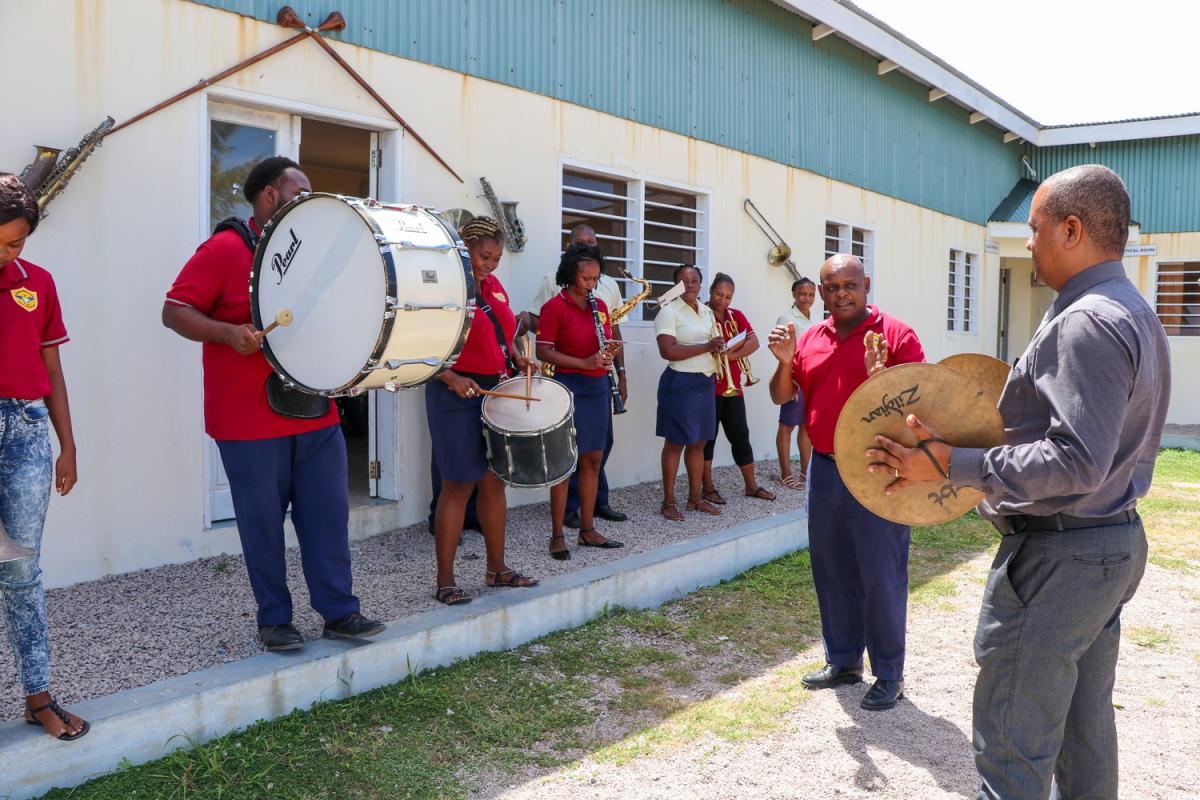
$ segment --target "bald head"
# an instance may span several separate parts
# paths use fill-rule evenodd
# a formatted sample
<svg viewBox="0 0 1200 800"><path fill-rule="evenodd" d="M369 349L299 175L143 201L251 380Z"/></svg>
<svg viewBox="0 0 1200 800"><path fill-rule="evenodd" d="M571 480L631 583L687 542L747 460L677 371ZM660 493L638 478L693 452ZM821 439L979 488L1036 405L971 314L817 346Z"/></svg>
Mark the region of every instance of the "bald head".
<svg viewBox="0 0 1200 800"><path fill-rule="evenodd" d="M823 264L820 271L820 290L825 307L830 313L839 329L851 329L861 323L869 312L867 305L867 297L870 287L870 279L866 276L864 266L857 257L847 254L836 254L827 259Z"/></svg>
<svg viewBox="0 0 1200 800"><path fill-rule="evenodd" d="M1123 180L1109 168L1099 165L1082 165L1056 173L1046 180L1037 192L1041 195L1041 209L1045 221L1055 223L1073 216L1078 218L1087 237L1092 239L1099 253L1118 259L1122 257L1127 238L1131 215L1129 194Z"/></svg>
<svg viewBox="0 0 1200 800"><path fill-rule="evenodd" d="M827 259L821 266L820 275L823 281L827 272L845 272L849 275L856 275L860 277L865 277L865 269L860 259L854 255L846 254L835 254Z"/></svg>

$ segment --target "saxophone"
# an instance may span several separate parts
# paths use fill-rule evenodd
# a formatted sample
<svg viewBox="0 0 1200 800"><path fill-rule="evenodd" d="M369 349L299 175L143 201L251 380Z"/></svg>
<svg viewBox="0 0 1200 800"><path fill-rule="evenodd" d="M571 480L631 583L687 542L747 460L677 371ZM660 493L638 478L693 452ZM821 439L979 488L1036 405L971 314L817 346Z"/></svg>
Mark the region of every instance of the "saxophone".
<svg viewBox="0 0 1200 800"><path fill-rule="evenodd" d="M485 177L481 177L480 182L486 199L492 209L492 213L503 233L507 247L510 252L518 253L523 251L527 239L523 224L516 214L517 201L499 202L490 182Z"/></svg>
<svg viewBox="0 0 1200 800"><path fill-rule="evenodd" d="M34 162L29 165L22 171L20 178L35 194L43 219L47 214L46 207L66 186L80 166L102 142L114 125L113 117L106 117L104 121L84 137L77 146L69 149L58 159L59 150L41 146L35 146L38 152Z"/></svg>

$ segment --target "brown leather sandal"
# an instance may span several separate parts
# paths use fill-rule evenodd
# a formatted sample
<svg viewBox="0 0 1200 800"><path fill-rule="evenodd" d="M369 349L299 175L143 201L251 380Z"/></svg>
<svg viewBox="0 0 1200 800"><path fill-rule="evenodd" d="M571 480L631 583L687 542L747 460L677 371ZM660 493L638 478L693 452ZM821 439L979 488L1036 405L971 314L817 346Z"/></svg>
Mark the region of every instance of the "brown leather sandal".
<svg viewBox="0 0 1200 800"><path fill-rule="evenodd" d="M25 719L26 724L42 727L46 726L35 716L39 713L48 710L52 711L62 722L66 729L55 738L64 741L73 741L83 737L90 731L90 722L81 719L82 726L76 734L68 733L70 722L70 718L67 711L62 708L55 700L51 699L49 703L28 709L30 716Z"/></svg>
<svg viewBox="0 0 1200 800"><path fill-rule="evenodd" d="M490 587L520 588L536 586L540 582L536 579L526 576L512 569L509 569L497 572L488 570L485 575L485 584Z"/></svg>
<svg viewBox="0 0 1200 800"><path fill-rule="evenodd" d="M676 504L674 503L663 503L660 508L661 515L665 518L672 521L684 521L685 517L680 512Z"/></svg>
<svg viewBox="0 0 1200 800"><path fill-rule="evenodd" d="M699 511L714 516L721 515L722 511L717 507L701 497L700 501L694 502L689 501L686 505L687 510L692 511Z"/></svg>

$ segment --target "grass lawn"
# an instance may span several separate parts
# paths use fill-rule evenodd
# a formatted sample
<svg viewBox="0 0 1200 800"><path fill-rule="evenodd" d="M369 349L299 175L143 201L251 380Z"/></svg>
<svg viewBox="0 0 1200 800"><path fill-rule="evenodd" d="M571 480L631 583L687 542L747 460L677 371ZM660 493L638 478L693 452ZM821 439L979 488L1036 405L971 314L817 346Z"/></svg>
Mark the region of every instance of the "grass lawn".
<svg viewBox="0 0 1200 800"><path fill-rule="evenodd" d="M616 611L581 628L557 633L509 652L482 654L447 668L427 671L396 685L287 716L67 790L54 790L52 798L372 798L456 798L493 783L504 784L531 769L555 767L588 755L615 764L708 735L726 740L746 739L773 730L807 696L798 679L812 664L787 663L816 643L819 623L807 552L791 555L652 611ZM1200 452L1162 451L1151 493L1140 505L1150 538L1152 563L1191 576L1200 571ZM995 545L999 535L973 513L949 524L913 530L910 574L913 614L938 606L956 591L947 574ZM1148 629L1131 632L1140 647L1155 648L1168 644L1163 632Z"/></svg>

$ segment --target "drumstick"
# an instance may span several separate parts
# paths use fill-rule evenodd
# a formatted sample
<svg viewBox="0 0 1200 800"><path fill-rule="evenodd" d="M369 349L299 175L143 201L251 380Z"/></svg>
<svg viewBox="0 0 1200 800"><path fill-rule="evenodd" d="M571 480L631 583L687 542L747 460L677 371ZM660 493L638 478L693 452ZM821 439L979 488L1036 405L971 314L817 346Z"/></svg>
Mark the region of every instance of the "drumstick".
<svg viewBox="0 0 1200 800"><path fill-rule="evenodd" d="M532 363L527 362L526 369L525 392L526 396L526 409L529 410L532 397Z"/></svg>
<svg viewBox="0 0 1200 800"><path fill-rule="evenodd" d="M287 309L282 309L277 312L275 320L264 329L256 334L261 339L271 332L277 327L281 326L285 327L290 326L293 320L293 315L291 311Z"/></svg>
<svg viewBox="0 0 1200 800"><path fill-rule="evenodd" d="M475 393L480 395L491 396L510 399L541 402L541 398L537 397L518 395L482 389L474 389Z"/></svg>

